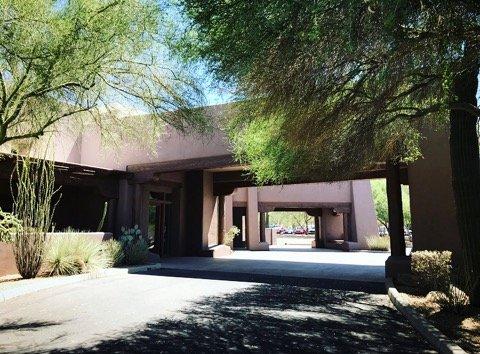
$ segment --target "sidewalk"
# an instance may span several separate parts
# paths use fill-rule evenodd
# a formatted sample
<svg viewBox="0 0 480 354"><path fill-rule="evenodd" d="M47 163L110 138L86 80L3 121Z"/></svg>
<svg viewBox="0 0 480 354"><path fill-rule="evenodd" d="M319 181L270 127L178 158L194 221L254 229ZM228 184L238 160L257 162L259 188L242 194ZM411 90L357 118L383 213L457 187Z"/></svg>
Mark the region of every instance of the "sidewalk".
<svg viewBox="0 0 480 354"><path fill-rule="evenodd" d="M273 248L269 251L235 251L232 255L220 258L189 257L167 258L162 260L162 270L179 270L258 274L259 275L297 277L301 278L324 279L385 283L385 261L390 254L386 252L345 252L333 250L323 250L297 247L293 248Z"/></svg>
<svg viewBox="0 0 480 354"><path fill-rule="evenodd" d="M68 276L43 277L39 277L31 279L22 279L17 276L8 276L0 278L0 302L4 302L10 299L23 295L54 287L76 283L92 279L124 275L127 274L138 273L153 270L160 269L161 265L158 263L128 267L102 269L95 272Z"/></svg>

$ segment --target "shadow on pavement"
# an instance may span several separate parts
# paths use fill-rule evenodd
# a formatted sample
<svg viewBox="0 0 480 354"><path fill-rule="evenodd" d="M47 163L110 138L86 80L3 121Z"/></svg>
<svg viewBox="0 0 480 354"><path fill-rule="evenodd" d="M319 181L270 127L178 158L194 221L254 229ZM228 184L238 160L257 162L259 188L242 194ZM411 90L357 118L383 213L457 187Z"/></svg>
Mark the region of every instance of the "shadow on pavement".
<svg viewBox="0 0 480 354"><path fill-rule="evenodd" d="M173 269L168 268L149 271L137 274L191 278L206 279L250 282L272 284L300 286L307 287L342 290L355 291L360 291L375 294L386 294L385 284L377 282L331 279L327 279L272 275L232 272L212 271Z"/></svg>
<svg viewBox="0 0 480 354"><path fill-rule="evenodd" d="M112 353L207 353L242 352L271 353L313 352L354 353L419 353L428 351L427 346L393 309L384 305L384 297L358 292L347 292L338 290L298 287L274 284L259 284L230 294L206 298L192 303L169 319L162 318L126 332L119 332L115 338L107 338L95 345L55 351L55 353L76 353L89 352Z"/></svg>

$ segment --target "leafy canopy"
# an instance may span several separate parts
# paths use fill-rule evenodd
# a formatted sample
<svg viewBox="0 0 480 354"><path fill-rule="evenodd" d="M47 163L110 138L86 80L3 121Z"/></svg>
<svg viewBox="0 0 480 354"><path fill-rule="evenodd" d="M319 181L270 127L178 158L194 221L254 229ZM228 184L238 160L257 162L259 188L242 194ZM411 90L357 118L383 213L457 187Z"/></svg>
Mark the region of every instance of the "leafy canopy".
<svg viewBox="0 0 480 354"><path fill-rule="evenodd" d="M184 11L191 20L191 25L179 42L179 47L186 57L207 60L212 71L222 80L235 84L242 99L232 131L238 157L250 163L258 181L284 182L297 179L350 177L356 172L377 162L392 158L409 161L418 157L421 132L425 125L446 123L449 109L465 110L478 116L479 108L470 104L459 104L452 93L452 81L478 60L480 45L480 5L479 1L377 0L354 1L348 0L317 0L313 1L277 0L237 1L217 0L182 0Z"/></svg>
<svg viewBox="0 0 480 354"><path fill-rule="evenodd" d="M201 100L201 95L189 77L180 70L173 70L167 64L168 49L164 40L165 26L167 22L162 20L163 12L156 0L0 0L1 21L0 42L0 145L9 141L27 138L37 138L42 135L58 121L66 117L79 116L85 117L87 112L99 123L99 112L109 112L113 118L112 102L131 105L152 113L151 117L154 122L165 121L183 130L187 125L201 123L200 118L190 113L190 107ZM163 114L176 109L176 114Z"/></svg>

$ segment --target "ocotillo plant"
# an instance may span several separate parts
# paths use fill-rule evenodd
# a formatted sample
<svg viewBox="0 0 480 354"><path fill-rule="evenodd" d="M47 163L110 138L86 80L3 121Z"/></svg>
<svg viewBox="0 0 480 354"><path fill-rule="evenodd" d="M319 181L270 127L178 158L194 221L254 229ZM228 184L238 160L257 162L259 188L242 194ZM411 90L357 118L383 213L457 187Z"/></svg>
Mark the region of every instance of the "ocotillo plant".
<svg viewBox="0 0 480 354"><path fill-rule="evenodd" d="M52 199L56 191L54 185L54 164L52 161L40 160L34 160L18 157L16 166L17 182L17 192L14 201L14 213L21 221L22 229L17 232L14 241L14 252L17 268L20 274L24 278L32 278L36 276L40 270L42 262L46 240L46 234L51 225L55 204L52 204Z"/></svg>

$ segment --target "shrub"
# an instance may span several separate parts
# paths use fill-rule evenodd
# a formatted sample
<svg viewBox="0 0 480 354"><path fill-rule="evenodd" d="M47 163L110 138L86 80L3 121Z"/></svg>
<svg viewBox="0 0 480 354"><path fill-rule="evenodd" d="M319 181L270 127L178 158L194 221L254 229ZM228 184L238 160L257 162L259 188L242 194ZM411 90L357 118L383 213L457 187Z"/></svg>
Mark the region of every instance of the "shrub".
<svg viewBox="0 0 480 354"><path fill-rule="evenodd" d="M4 212L0 207L0 242L13 243L16 233L22 231L22 224L20 220L13 214L8 212Z"/></svg>
<svg viewBox="0 0 480 354"><path fill-rule="evenodd" d="M128 229L122 226L122 234L119 239L123 247L124 259L124 263L128 265L132 265L143 264L148 261L149 253L149 246L147 242L143 239L141 231L137 225L133 226L135 227Z"/></svg>
<svg viewBox="0 0 480 354"><path fill-rule="evenodd" d="M147 243L142 239L140 239L125 246L124 251L125 259L125 264L130 265L134 265L143 264L147 262L149 257L149 247Z"/></svg>
<svg viewBox="0 0 480 354"><path fill-rule="evenodd" d="M225 233L223 240L223 244L228 246L233 247L233 241L236 236L240 233L240 229L238 227L234 226L232 226L227 233Z"/></svg>
<svg viewBox="0 0 480 354"><path fill-rule="evenodd" d="M116 240L111 239L102 243L102 248L103 250L111 260L113 266L117 266L121 265L124 260L125 256L123 250L123 248L122 243Z"/></svg>
<svg viewBox="0 0 480 354"><path fill-rule="evenodd" d="M411 262L412 272L417 282L418 287L426 292L433 291L441 291L447 294L450 292L451 272L451 251L418 251L416 252L412 252L411 257L412 261Z"/></svg>
<svg viewBox="0 0 480 354"><path fill-rule="evenodd" d="M366 238L368 249L372 250L385 251L389 251L390 247L390 237L388 236L371 236Z"/></svg>
<svg viewBox="0 0 480 354"><path fill-rule="evenodd" d="M465 310L469 303L469 298L467 294L456 286L450 284L445 292L441 293L436 299L441 308L449 312L460 313Z"/></svg>
<svg viewBox="0 0 480 354"><path fill-rule="evenodd" d="M101 242L90 237L80 235L69 235L54 237L51 238L47 246L44 265L49 275L73 275L92 271L110 266L112 262L110 255L103 251L103 247Z"/></svg>
<svg viewBox="0 0 480 354"><path fill-rule="evenodd" d="M44 256L46 240L46 233L50 228L55 207L53 197L56 192L54 185L54 162L43 160L33 160L18 157L16 166L17 182L17 191L13 207L15 215L21 220L22 228L17 230L14 237L13 248L17 268L20 274L24 278L35 278L41 268Z"/></svg>

